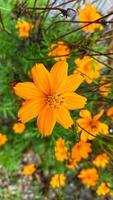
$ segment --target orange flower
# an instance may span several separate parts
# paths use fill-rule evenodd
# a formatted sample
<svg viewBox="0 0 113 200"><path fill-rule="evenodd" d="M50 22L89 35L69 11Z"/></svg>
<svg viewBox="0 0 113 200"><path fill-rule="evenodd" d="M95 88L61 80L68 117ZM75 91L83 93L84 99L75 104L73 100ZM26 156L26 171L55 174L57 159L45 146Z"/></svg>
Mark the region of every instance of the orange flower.
<svg viewBox="0 0 113 200"><path fill-rule="evenodd" d="M112 107L108 109L107 114L107 116L113 120L113 105Z"/></svg>
<svg viewBox="0 0 113 200"><path fill-rule="evenodd" d="M81 170L79 176L78 174L78 178L80 178L83 183L84 184L89 188L96 185L97 182L99 178L97 171L95 168L87 168L89 169L85 169Z"/></svg>
<svg viewBox="0 0 113 200"><path fill-rule="evenodd" d="M29 164L25 166L24 167L22 172L23 174L28 176L33 174L36 170L36 168L34 164Z"/></svg>
<svg viewBox="0 0 113 200"><path fill-rule="evenodd" d="M17 123L16 123L13 125L13 129L15 133L19 134L23 133L25 129L25 125L23 123L19 122Z"/></svg>
<svg viewBox="0 0 113 200"><path fill-rule="evenodd" d="M106 135L108 134L108 125L99 121L100 117L102 116L104 111L102 110L96 115L92 117L90 112L87 110L81 110L80 112L80 116L83 118L79 118L77 121L78 127L78 132L81 132L81 140L86 141L89 139L90 140L94 139L94 135L95 136L100 133Z"/></svg>
<svg viewBox="0 0 113 200"><path fill-rule="evenodd" d="M75 161L79 161L83 158L84 159L88 158L89 154L92 150L91 149L91 144L89 143L83 142L85 141L81 141L77 143L73 146L72 151L72 156L71 154L72 159L77 160Z"/></svg>
<svg viewBox="0 0 113 200"><path fill-rule="evenodd" d="M68 159L68 151L66 147L65 148L65 143L64 139L60 138L56 141L55 151L55 155L57 160L61 162L63 162L63 161Z"/></svg>
<svg viewBox="0 0 113 200"><path fill-rule="evenodd" d="M100 73L99 72L102 67L100 63L98 63L92 58L88 56L84 56L82 59L78 58L79 59L75 59L75 63L77 66L77 67L74 72L75 74L78 73L82 74L84 76L84 80L89 84L93 82L93 80L97 79L100 75Z"/></svg>
<svg viewBox="0 0 113 200"><path fill-rule="evenodd" d="M109 83L106 77L102 77L104 78L100 81L99 93L103 96L108 96L109 93L112 87L112 83Z"/></svg>
<svg viewBox="0 0 113 200"><path fill-rule="evenodd" d="M29 34L30 30L34 27L34 25L27 22L23 20L18 20L16 26L17 29L19 29L19 37L29 37Z"/></svg>
<svg viewBox="0 0 113 200"><path fill-rule="evenodd" d="M7 136L2 134L1 132L0 134L0 146L4 145L7 141L8 140Z"/></svg>
<svg viewBox="0 0 113 200"><path fill-rule="evenodd" d="M92 22L102 17L98 12L97 13L96 7L92 6L90 3L86 3L84 9L79 9L79 20L82 21L86 21L87 23L83 23L83 26L87 25L89 23L87 22ZM102 29L102 25L98 23L93 23L87 26L82 28L85 32L86 30L90 32L94 32L96 28L97 29Z"/></svg>
<svg viewBox="0 0 113 200"><path fill-rule="evenodd" d="M51 179L50 184L52 188L59 188L65 185L66 180L66 176L63 174L58 174L54 175Z"/></svg>
<svg viewBox="0 0 113 200"><path fill-rule="evenodd" d="M15 91L16 94L26 100L25 102L20 109L18 113L18 116L20 120L24 123L32 119L33 118L38 116L38 127L40 132L45 136L47 136L51 134L56 122L60 123L63 127L68 129L72 126L73 122L73 121L68 110L78 109L83 108L86 102L86 98L75 93L74 92L82 82L83 80L82 76L78 75L76 77L73 75L67 76L68 64L65 62L60 61L62 62L57 62L52 68L50 72L50 74L43 64L36 64L32 69L33 83L31 82L19 83L14 87Z"/></svg>
<svg viewBox="0 0 113 200"><path fill-rule="evenodd" d="M49 54L47 55L54 57L54 60L57 61L66 61L66 59L70 57L70 55L69 57L70 51L67 45L63 43L65 42L62 41L60 41L56 44L51 44L51 49Z"/></svg>
<svg viewBox="0 0 113 200"><path fill-rule="evenodd" d="M100 196L101 195L103 195L104 196L110 193L110 189L107 183L103 182L98 186L96 193Z"/></svg>
<svg viewBox="0 0 113 200"><path fill-rule="evenodd" d="M104 153L102 154L100 154L92 161L95 166L96 164L96 167L100 168L99 167L103 168L107 167L106 166L109 162L109 157Z"/></svg>

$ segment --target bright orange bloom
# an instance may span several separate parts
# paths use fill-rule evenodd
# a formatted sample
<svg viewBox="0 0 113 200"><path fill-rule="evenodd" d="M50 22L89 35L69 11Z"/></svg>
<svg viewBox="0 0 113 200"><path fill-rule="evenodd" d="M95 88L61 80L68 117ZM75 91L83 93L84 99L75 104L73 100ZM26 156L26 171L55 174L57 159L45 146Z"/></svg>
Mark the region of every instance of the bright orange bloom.
<svg viewBox="0 0 113 200"><path fill-rule="evenodd" d="M25 129L25 125L23 123L19 122L18 123L14 123L13 128L14 132L18 134L19 134L23 133Z"/></svg>
<svg viewBox="0 0 113 200"><path fill-rule="evenodd" d="M100 73L99 72L102 67L102 65L94 60L94 59L88 56L84 56L82 59L78 58L79 59L75 59L75 63L77 66L77 67L74 72L75 74L78 73L82 74L84 78L85 81L89 84L93 82L93 80L97 79L100 75Z"/></svg>
<svg viewBox="0 0 113 200"><path fill-rule="evenodd" d="M107 110L107 116L113 120L113 106Z"/></svg>
<svg viewBox="0 0 113 200"><path fill-rule="evenodd" d="M95 166L96 164L96 167L100 168L99 167L103 168L107 167L106 166L109 162L109 157L104 153L102 154L100 154L92 161Z"/></svg>
<svg viewBox="0 0 113 200"><path fill-rule="evenodd" d="M54 175L51 179L50 184L52 188L59 188L64 186L66 181L66 176L63 174L58 174Z"/></svg>
<svg viewBox="0 0 113 200"><path fill-rule="evenodd" d="M1 132L0 135L0 147L6 143L8 139L6 135L3 135Z"/></svg>
<svg viewBox="0 0 113 200"><path fill-rule="evenodd" d="M100 196L100 195L104 196L110 193L110 189L107 183L103 182L98 186L96 193Z"/></svg>
<svg viewBox="0 0 113 200"><path fill-rule="evenodd" d="M36 168L34 164L29 164L25 166L24 167L22 173L25 175L29 176L33 174L36 170Z"/></svg>
<svg viewBox="0 0 113 200"><path fill-rule="evenodd" d="M24 20L18 20L16 26L17 29L19 29L19 37L29 37L29 33L30 31L34 26L35 25L31 24Z"/></svg>
<svg viewBox="0 0 113 200"><path fill-rule="evenodd" d="M65 147L65 143L64 139L60 138L56 141L55 151L55 155L57 160L61 162L63 162L63 161L68 159L68 150L66 146Z"/></svg>
<svg viewBox="0 0 113 200"><path fill-rule="evenodd" d="M88 188L94 186L95 186L99 178L97 171L95 168L87 168L89 169L85 169L81 170L79 176L78 174L78 178L80 178L84 185L85 184Z"/></svg>
<svg viewBox="0 0 113 200"><path fill-rule="evenodd" d="M67 61L65 60L71 56L69 56L70 52L70 51L68 47L63 41L60 41L56 44L51 44L51 49L49 54L47 54L51 57L52 56L53 57L55 61Z"/></svg>
<svg viewBox="0 0 113 200"><path fill-rule="evenodd" d="M82 21L86 21L87 23L83 23L82 25L84 26L88 24L89 23L87 22L92 22L102 17L97 11L95 6L91 5L90 3L86 3L84 9L79 9L79 20ZM98 23L93 23L87 26L82 28L85 32L86 30L90 32L94 32L96 28L97 29L102 29L102 25Z"/></svg>
<svg viewBox="0 0 113 200"><path fill-rule="evenodd" d="M33 118L38 116L38 120L37 122L39 130L44 136L47 136L51 134L56 122L60 123L63 127L67 129L71 127L73 123L73 121L68 110L81 109L79 108L85 107L84 106L86 102L86 98L75 93L74 92L79 86L82 82L83 80L82 76L79 75L75 76L73 75L67 76L68 64L65 62L60 61L55 64L54 64L50 72L50 74L43 64L37 64L32 68L32 72L33 82L18 83L14 88L16 94L26 100L25 102L20 109L18 113L18 116L20 120L24 123L32 119Z"/></svg>
<svg viewBox="0 0 113 200"><path fill-rule="evenodd" d="M108 96L109 93L112 87L112 83L109 82L106 77L102 77L104 78L100 81L99 93L103 96Z"/></svg>
<svg viewBox="0 0 113 200"><path fill-rule="evenodd" d="M73 146L72 151L72 156L71 154L72 159L77 160L75 161L79 161L83 158L84 159L88 158L89 154L92 150L91 149L91 144L89 143L83 142L85 141L81 141L77 143Z"/></svg>
<svg viewBox="0 0 113 200"><path fill-rule="evenodd" d="M80 116L83 118L79 118L77 121L78 127L78 132L81 132L81 140L86 141L89 139L90 140L94 139L94 136L98 135L100 133L106 135L108 134L108 125L99 121L100 117L102 116L104 111L102 110L96 115L92 117L90 112L87 110L81 110L80 112Z"/></svg>

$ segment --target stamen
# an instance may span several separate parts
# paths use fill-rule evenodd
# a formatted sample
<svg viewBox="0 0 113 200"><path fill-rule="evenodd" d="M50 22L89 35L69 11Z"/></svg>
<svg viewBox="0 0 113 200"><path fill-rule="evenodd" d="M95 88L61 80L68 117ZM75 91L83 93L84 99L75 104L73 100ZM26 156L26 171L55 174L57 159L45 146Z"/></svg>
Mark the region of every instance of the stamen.
<svg viewBox="0 0 113 200"><path fill-rule="evenodd" d="M57 95L51 95L47 96L47 102L51 108L57 109L63 104L64 100L64 98L59 94Z"/></svg>

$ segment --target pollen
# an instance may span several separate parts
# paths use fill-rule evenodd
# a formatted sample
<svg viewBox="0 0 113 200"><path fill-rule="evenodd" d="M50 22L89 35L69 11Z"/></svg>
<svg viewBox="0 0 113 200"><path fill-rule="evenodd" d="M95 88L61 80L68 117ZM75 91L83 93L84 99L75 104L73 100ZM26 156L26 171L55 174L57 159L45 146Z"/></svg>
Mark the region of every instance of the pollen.
<svg viewBox="0 0 113 200"><path fill-rule="evenodd" d="M64 99L61 94L57 94L59 95L48 95L47 97L47 101L48 105L52 108L57 109L63 104L64 100Z"/></svg>

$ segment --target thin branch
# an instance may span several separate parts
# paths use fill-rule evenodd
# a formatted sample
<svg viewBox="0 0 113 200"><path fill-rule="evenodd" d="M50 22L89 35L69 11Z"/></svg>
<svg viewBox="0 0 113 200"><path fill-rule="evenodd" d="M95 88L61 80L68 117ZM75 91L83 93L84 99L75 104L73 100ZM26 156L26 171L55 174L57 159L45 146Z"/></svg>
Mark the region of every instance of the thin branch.
<svg viewBox="0 0 113 200"><path fill-rule="evenodd" d="M86 24L83 26L79 28L73 30L61 35L53 40L58 40L68 35L80 30L90 25L91 24L92 24L101 20L113 14L113 12L112 12L108 14L104 16L103 16L96 20L88 23L89 24Z"/></svg>
<svg viewBox="0 0 113 200"><path fill-rule="evenodd" d="M110 69L111 70L113 70L113 68L101 61L93 56L89 55L98 62L104 65Z"/></svg>
<svg viewBox="0 0 113 200"><path fill-rule="evenodd" d="M79 127L90 135L94 137L97 137L82 127L77 123L77 124Z"/></svg>
<svg viewBox="0 0 113 200"><path fill-rule="evenodd" d="M58 24L58 23L65 23L66 22L66 23L75 23L75 24L80 24L80 23L89 23L89 21L61 20L61 21L56 21L53 23L47 28L47 30L50 29L51 27L56 26L56 24ZM113 23L113 21L104 21L105 24L108 24L108 23ZM103 23L103 21L97 21L97 22L95 22L95 23L97 23L97 24L102 24ZM91 23L91 22L90 22ZM93 23L94 23L94 22Z"/></svg>
<svg viewBox="0 0 113 200"><path fill-rule="evenodd" d="M8 31L5 26L3 20L2 15L0 10L0 23L2 26L3 31L10 35L11 35L11 32Z"/></svg>

